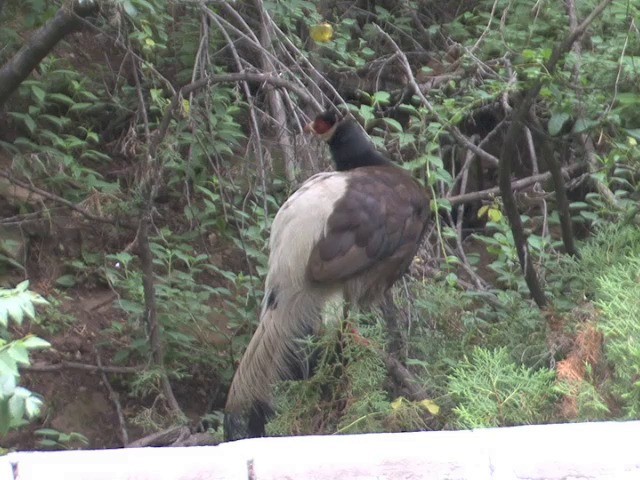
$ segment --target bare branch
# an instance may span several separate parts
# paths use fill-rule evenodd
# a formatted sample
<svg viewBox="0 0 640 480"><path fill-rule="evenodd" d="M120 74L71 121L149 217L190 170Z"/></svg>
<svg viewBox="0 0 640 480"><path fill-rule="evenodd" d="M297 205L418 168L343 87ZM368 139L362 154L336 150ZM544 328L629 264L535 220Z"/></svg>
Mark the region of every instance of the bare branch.
<svg viewBox="0 0 640 480"><path fill-rule="evenodd" d="M109 397L114 404L119 421L120 431L120 437L124 448L128 445L128 433L126 427L126 423L125 419L118 395L113 388L102 366L101 356L97 349L95 349L96 359L103 383L107 389L109 394Z"/></svg>
<svg viewBox="0 0 640 480"><path fill-rule="evenodd" d="M543 134L542 127L538 119L534 115L530 115L530 120L535 127L534 132L538 133L538 139L540 147L549 168L553 182L560 221L563 241L566 252L570 255L578 256L578 251L575 245L568 199L564 179L562 175L560 162L555 158L554 151L550 142L553 141Z"/></svg>
<svg viewBox="0 0 640 480"><path fill-rule="evenodd" d="M111 366L93 365L67 361L63 361L55 364L37 363L27 366L21 367L22 370L33 372L56 372L68 369L82 370L92 372L102 372L124 374L139 374L147 369L144 367L129 367Z"/></svg>
<svg viewBox="0 0 640 480"><path fill-rule="evenodd" d="M126 221L122 221L107 217L97 216L69 201L59 196L39 188L17 179L8 173L0 171L0 177L6 178L11 183L25 189L37 194L44 198L51 200L59 204L63 205L80 214L89 220L115 225L124 226L128 228L137 228L136 226Z"/></svg>
<svg viewBox="0 0 640 480"><path fill-rule="evenodd" d="M496 187L484 190L461 195L452 196L445 198L450 202L451 206L456 206L465 203L471 203L480 200L490 200L500 195L500 187ZM528 187L536 183L551 180L551 172L547 172L543 174L535 175L511 182L511 190L516 191ZM586 164L575 164L561 170L562 174L570 177L584 173L587 169Z"/></svg>
<svg viewBox="0 0 640 480"><path fill-rule="evenodd" d="M521 130L523 121L528 114L543 85L543 79L539 79L527 92L525 96L513 113L500 156L499 183L506 214L509 220L521 267L533 298L540 307L546 306L547 301L543 291L530 254L519 213L511 187L511 160L517 152L516 143L518 134ZM568 52L575 41L580 37L595 18L610 4L613 0L603 0L583 22L570 32L568 36L553 49L550 59L545 65L548 75L552 75L563 55Z"/></svg>
<svg viewBox="0 0 640 480"><path fill-rule="evenodd" d="M449 133L451 133L458 143L471 151L479 157L493 165L498 165L499 161L498 158L490 154L477 146L460 132L456 126L452 125L437 112L429 100L423 94L413 74L407 57L394 40L376 24L372 24L385 38L393 47L404 69L410 85L414 92L420 99L422 103L437 120L440 123L444 126Z"/></svg>

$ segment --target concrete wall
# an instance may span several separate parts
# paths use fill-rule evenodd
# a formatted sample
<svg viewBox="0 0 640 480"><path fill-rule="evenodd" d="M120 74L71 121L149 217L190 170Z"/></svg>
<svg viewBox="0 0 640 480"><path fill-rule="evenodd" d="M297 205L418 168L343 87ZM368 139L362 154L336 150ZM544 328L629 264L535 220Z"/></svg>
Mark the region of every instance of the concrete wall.
<svg viewBox="0 0 640 480"><path fill-rule="evenodd" d="M266 438L246 440L209 447L121 449L117 450L12 453L0 459L0 480L256 480L349 480L434 479L503 480L510 479L545 480L576 479L640 480L640 422L606 422L595 423L530 426L470 431L301 437Z"/></svg>

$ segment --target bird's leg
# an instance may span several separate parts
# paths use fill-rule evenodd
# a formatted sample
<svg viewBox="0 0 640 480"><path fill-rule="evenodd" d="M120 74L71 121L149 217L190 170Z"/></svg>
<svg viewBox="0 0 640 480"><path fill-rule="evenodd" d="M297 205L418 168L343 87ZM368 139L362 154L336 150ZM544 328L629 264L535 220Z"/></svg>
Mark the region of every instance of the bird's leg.
<svg viewBox="0 0 640 480"><path fill-rule="evenodd" d="M391 291L387 290L384 295L384 298L380 305L381 311L386 324L389 341L388 343L389 353L403 364L405 362L407 354L406 319L395 303Z"/></svg>
<svg viewBox="0 0 640 480"><path fill-rule="evenodd" d="M362 346L370 346L370 341L361 335L358 328L357 321L352 320L350 313L352 311L350 302L345 302L343 309L343 317L341 329L341 337L346 334L350 335L355 343ZM356 313L356 319L358 316Z"/></svg>

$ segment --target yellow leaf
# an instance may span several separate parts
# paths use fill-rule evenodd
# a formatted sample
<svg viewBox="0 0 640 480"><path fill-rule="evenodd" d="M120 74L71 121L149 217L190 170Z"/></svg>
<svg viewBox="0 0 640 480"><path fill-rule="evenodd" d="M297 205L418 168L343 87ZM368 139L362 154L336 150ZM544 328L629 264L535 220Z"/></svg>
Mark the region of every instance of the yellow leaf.
<svg viewBox="0 0 640 480"><path fill-rule="evenodd" d="M488 211L489 210L489 206L488 205L484 205L479 209L477 213L477 217L480 219L484 217Z"/></svg>
<svg viewBox="0 0 640 480"><path fill-rule="evenodd" d="M628 144L631 146L636 146L637 144L637 140L635 138L631 137L627 137Z"/></svg>
<svg viewBox="0 0 640 480"><path fill-rule="evenodd" d="M488 212L488 218L493 222L498 223L502 218L502 213L499 209L491 208L489 208L487 214Z"/></svg>
<svg viewBox="0 0 640 480"><path fill-rule="evenodd" d="M333 27L328 23L324 23L316 25L310 27L310 35L313 40L319 43L325 43L333 39Z"/></svg>
<svg viewBox="0 0 640 480"><path fill-rule="evenodd" d="M419 405L424 409L433 415L438 415L440 411L440 407L433 401L429 399L426 399L419 402Z"/></svg>
<svg viewBox="0 0 640 480"><path fill-rule="evenodd" d="M190 104L189 100L185 99L183 99L182 102L182 109L184 113L184 116L187 117L190 113Z"/></svg>
<svg viewBox="0 0 640 480"><path fill-rule="evenodd" d="M393 410L398 410L400 407L401 409L402 404L406 401L404 397L398 397L398 398L394 400L391 404L392 411Z"/></svg>

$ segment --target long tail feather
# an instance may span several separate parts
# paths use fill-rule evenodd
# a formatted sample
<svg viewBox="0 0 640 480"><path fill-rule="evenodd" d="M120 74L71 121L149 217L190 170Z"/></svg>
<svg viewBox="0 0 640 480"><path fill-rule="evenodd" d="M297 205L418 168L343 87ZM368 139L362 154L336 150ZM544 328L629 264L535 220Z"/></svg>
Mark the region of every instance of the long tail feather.
<svg viewBox="0 0 640 480"><path fill-rule="evenodd" d="M230 388L225 411L225 439L230 440L264 435L264 426L272 411L272 392L274 384L283 380L293 380L307 377L310 373L307 358L301 340L308 336L316 334L322 322L322 310L327 298L326 292L309 289L293 293L274 290L268 294L262 311L259 325L249 344L237 370Z"/></svg>

